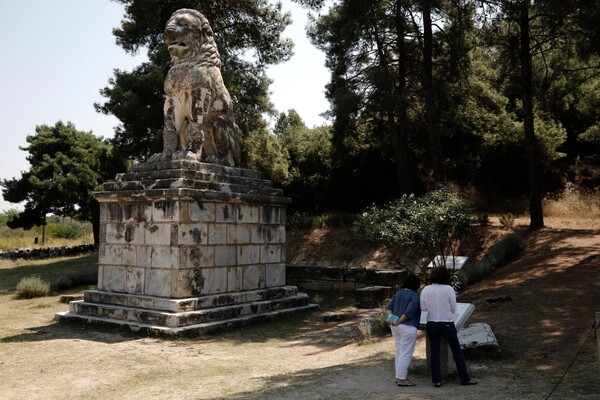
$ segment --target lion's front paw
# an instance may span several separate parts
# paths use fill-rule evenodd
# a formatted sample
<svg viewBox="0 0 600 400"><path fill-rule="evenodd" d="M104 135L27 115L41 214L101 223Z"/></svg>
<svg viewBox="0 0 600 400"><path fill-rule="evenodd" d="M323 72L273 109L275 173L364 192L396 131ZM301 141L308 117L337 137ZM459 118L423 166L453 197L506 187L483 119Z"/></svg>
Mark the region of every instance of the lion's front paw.
<svg viewBox="0 0 600 400"><path fill-rule="evenodd" d="M158 153L157 153L151 156L148 160L148 162L157 162L166 161L171 159L172 152L168 151L164 151L166 152Z"/></svg>
<svg viewBox="0 0 600 400"><path fill-rule="evenodd" d="M175 152L174 152L171 158L173 160L184 160L197 161L197 156L192 152L188 150L180 150Z"/></svg>
<svg viewBox="0 0 600 400"><path fill-rule="evenodd" d="M153 155L148 159L148 162L157 162L161 161L161 157L164 155L161 153L157 153Z"/></svg>
<svg viewBox="0 0 600 400"><path fill-rule="evenodd" d="M199 158L196 154L191 151L186 151L185 154L184 158L185 160L194 161L198 161L199 159Z"/></svg>

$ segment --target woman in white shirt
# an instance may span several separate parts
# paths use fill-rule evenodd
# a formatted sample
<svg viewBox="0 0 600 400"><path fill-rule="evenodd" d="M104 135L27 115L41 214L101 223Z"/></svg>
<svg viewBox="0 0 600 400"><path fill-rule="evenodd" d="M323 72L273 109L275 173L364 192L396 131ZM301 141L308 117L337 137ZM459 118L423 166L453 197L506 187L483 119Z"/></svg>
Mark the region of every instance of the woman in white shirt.
<svg viewBox="0 0 600 400"><path fill-rule="evenodd" d="M445 266L435 267L430 276L431 284L425 287L421 292L420 301L421 311L428 311L426 332L430 343L431 357L432 381L435 387L442 387L442 382L440 356L441 338L443 337L447 342L452 352L460 378L461 384L466 385L473 385L478 383L471 379L458 339L453 316L456 310L456 295L454 290L450 285L450 275Z"/></svg>

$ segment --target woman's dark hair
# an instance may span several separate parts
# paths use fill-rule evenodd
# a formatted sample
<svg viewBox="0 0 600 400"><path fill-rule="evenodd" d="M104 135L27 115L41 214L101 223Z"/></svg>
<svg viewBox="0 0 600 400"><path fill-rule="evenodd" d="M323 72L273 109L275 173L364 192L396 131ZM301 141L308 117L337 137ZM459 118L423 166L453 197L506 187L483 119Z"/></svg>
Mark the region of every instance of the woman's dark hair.
<svg viewBox="0 0 600 400"><path fill-rule="evenodd" d="M404 288L412 290L416 292L419 289L421 281L420 280L416 275L409 275L405 280L402 285L402 288Z"/></svg>
<svg viewBox="0 0 600 400"><path fill-rule="evenodd" d="M432 272L431 271L430 279L431 283L449 285L451 280L450 275L446 267L444 266L439 266L435 268L434 268Z"/></svg>

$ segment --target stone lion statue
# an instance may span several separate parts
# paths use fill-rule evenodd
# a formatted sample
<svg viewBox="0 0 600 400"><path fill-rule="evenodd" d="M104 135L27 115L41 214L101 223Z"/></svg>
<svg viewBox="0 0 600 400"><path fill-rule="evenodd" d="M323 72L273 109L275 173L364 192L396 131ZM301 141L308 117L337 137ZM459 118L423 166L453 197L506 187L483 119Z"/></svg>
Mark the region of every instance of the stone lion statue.
<svg viewBox="0 0 600 400"><path fill-rule="evenodd" d="M164 33L164 41L170 53L172 64L164 83L164 87L166 98L164 108L163 152L152 156L150 161L173 159L189 159L232 166L239 165L241 156L241 132L234 120L232 100L228 91L224 84L220 69L220 56L213 37L213 32L205 16L194 9L181 9L173 13L166 25Z"/></svg>

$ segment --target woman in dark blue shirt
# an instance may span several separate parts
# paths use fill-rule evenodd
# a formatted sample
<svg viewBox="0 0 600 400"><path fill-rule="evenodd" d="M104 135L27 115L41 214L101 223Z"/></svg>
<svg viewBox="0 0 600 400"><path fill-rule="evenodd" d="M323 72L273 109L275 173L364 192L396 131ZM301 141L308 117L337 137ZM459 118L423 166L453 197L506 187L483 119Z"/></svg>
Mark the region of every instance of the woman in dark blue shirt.
<svg viewBox="0 0 600 400"><path fill-rule="evenodd" d="M420 279L414 275L410 275L404 282L401 289L398 290L387 307L387 316L386 320L390 326L394 339L396 347L395 366L396 384L399 386L415 386L414 382L407 378L408 369L415 347L417 335L417 329L419 325L421 313L419 296L417 292L420 286Z"/></svg>

